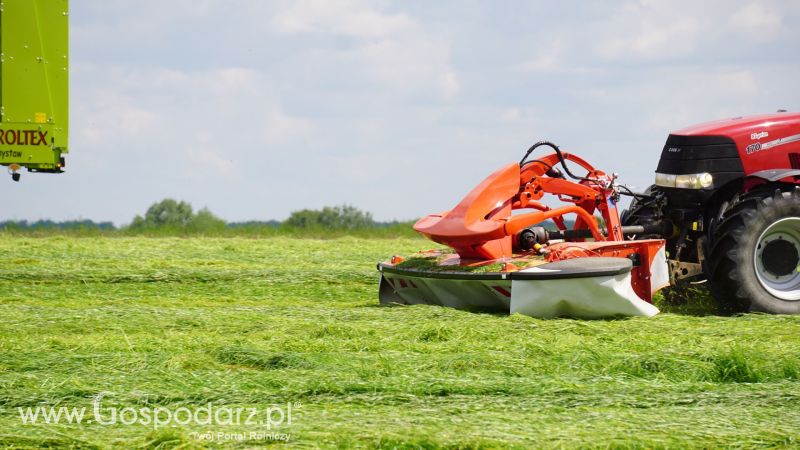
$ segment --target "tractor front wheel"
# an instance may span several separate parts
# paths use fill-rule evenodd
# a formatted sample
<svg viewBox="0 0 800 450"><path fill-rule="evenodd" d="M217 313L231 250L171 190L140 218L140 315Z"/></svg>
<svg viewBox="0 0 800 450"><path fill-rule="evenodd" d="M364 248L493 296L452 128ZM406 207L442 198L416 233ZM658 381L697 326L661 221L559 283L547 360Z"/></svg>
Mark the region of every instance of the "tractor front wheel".
<svg viewBox="0 0 800 450"><path fill-rule="evenodd" d="M721 220L712 232L711 252L706 262L712 292L720 303L728 306L732 312L746 310L782 314L800 314L800 187L790 191L770 191L762 189L737 196L723 214Z"/></svg>

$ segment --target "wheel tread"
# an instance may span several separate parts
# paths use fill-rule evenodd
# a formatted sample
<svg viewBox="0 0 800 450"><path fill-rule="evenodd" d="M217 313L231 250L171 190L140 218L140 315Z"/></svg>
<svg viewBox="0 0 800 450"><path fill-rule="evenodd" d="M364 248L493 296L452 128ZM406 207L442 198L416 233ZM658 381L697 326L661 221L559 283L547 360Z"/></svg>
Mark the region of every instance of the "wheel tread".
<svg viewBox="0 0 800 450"><path fill-rule="evenodd" d="M758 229L759 223L771 216L780 215L781 211L787 208L800 208L800 186L792 189L758 189L742 194L736 194L724 208L718 221L710 232L711 240L710 250L706 265L711 292L725 308L727 312L736 312L745 310L775 312L764 306L764 302L752 299L753 293L748 291L747 283L740 279L741 267L752 266L742 256L741 249L745 247L754 230Z"/></svg>

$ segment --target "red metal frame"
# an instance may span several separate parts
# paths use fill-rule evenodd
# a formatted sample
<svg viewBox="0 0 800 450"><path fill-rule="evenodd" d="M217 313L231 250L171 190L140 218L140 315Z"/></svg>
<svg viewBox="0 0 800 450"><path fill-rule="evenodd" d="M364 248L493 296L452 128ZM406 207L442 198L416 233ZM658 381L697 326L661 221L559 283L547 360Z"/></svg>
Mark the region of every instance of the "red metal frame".
<svg viewBox="0 0 800 450"><path fill-rule="evenodd" d="M433 241L452 247L463 260L490 260L512 257L512 237L524 229L551 219L563 230L565 214L573 214L577 216L574 229L588 229L596 242L622 241L623 237L617 209L612 177L597 169L579 157L568 153L562 153L564 159L585 169L587 174L581 181L574 181L545 175L550 168L557 166L561 161L556 152L531 161L520 168L519 164L513 163L499 169L484 180L450 211L421 218L413 228ZM572 204L552 209L538 201L546 194L556 195L563 202ZM606 234L602 232L594 215L596 211L600 212L606 224ZM511 215L514 210L534 210L526 213Z"/></svg>
<svg viewBox="0 0 800 450"><path fill-rule="evenodd" d="M550 262L583 257L621 257L626 258L638 253L638 265L634 266L631 272L631 283L634 290L639 297L649 302L652 300L651 268L658 253L664 246L664 240L639 240L631 241L579 242L581 243L569 242L557 243L549 246L550 252L545 259ZM654 286L659 289L662 286Z"/></svg>

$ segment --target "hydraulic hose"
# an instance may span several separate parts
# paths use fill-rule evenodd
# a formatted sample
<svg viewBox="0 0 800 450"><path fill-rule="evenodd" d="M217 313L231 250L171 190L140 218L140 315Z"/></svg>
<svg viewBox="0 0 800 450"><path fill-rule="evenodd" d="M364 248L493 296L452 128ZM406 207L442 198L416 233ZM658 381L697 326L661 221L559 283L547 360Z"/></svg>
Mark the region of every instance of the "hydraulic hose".
<svg viewBox="0 0 800 450"><path fill-rule="evenodd" d="M529 148L520 162L520 168L524 165L526 160L531 153L537 148L542 146L546 146L552 148L556 153L559 159L560 163L564 170L567 175L576 180L582 180L586 177L579 177L575 175L571 172L566 164L566 161L559 147L555 144L551 142L547 141L541 141L536 143Z"/></svg>

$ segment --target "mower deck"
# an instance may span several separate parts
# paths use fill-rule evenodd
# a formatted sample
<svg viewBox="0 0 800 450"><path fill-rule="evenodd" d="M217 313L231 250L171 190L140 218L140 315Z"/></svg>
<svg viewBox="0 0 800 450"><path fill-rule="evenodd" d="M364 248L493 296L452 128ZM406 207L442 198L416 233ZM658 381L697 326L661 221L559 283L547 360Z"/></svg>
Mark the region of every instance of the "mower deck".
<svg viewBox="0 0 800 450"><path fill-rule="evenodd" d="M646 271L634 266L634 258L601 256L567 259L550 262L537 255L525 254L502 260L486 261L460 265L458 255L442 252L423 252L404 260L397 258L377 265L381 275L379 297L381 304L426 304L505 313L519 313L542 318L566 316L586 318L597 318L622 315L627 316L651 316L658 313L658 309L640 297L634 290L633 276L639 278L646 272L648 280L662 285L667 283L667 269L662 247ZM628 242L619 245L630 246ZM648 281L648 295L651 285Z"/></svg>

